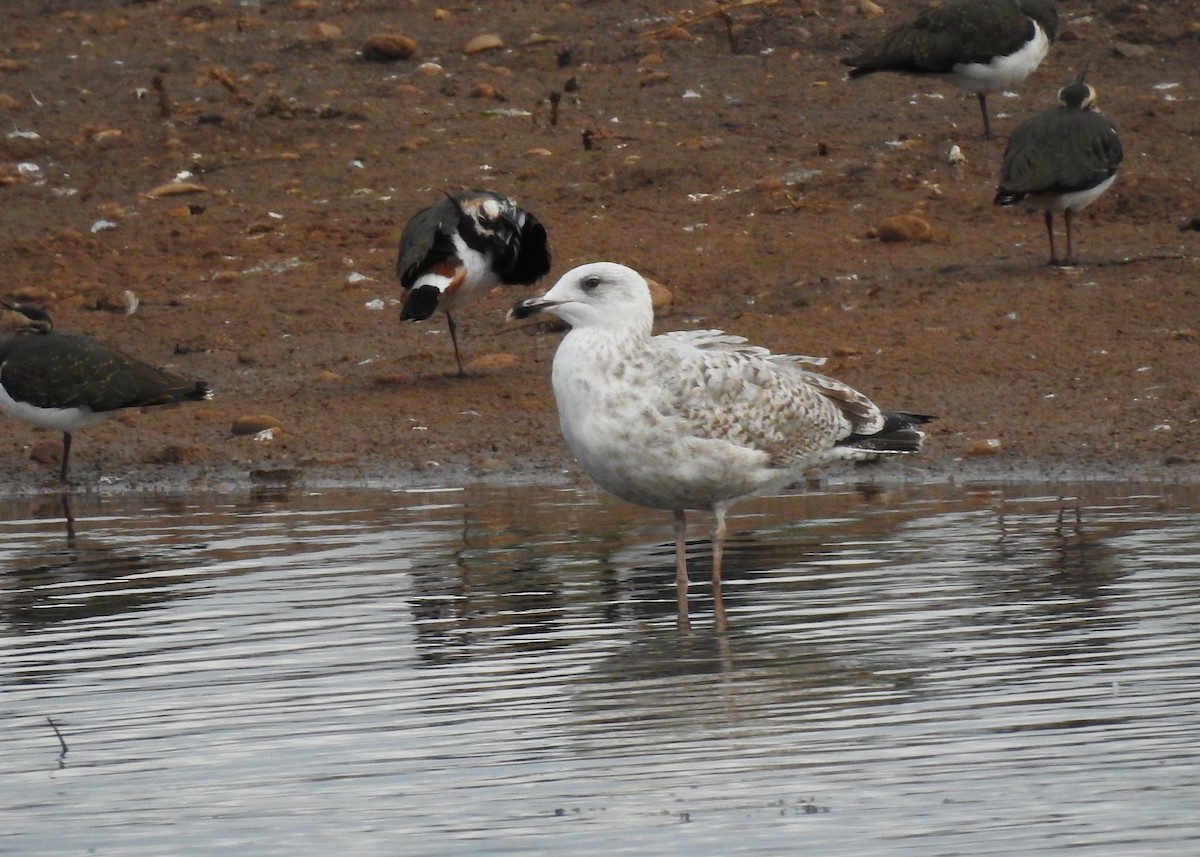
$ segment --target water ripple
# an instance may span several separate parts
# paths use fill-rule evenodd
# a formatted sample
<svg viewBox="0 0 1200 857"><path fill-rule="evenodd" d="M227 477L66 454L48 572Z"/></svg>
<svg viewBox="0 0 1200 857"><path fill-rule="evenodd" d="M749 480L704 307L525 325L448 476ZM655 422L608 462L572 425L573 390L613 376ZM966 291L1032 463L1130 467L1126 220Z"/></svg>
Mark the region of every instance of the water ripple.
<svg viewBox="0 0 1200 857"><path fill-rule="evenodd" d="M73 497L71 527L58 500L6 501L0 527L0 706L8 738L0 747L0 853L240 854L711 854L1000 855L1080 849L1107 856L1194 852L1200 842L1195 796L1200 785L1200 616L1197 612L1200 494L1183 486L963 489L948 486L803 494L745 505L732 520L726 565L730 634L717 638L708 624L707 539L691 542L695 632L681 637L675 627L670 522L588 492L494 487L393 493L344 491L274 497Z"/></svg>

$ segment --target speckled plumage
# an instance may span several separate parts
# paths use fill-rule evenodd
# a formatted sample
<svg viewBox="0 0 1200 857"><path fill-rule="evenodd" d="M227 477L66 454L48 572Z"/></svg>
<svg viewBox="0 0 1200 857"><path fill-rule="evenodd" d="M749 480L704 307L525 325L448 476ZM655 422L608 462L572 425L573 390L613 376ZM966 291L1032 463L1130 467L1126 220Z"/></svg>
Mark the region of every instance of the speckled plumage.
<svg viewBox="0 0 1200 857"><path fill-rule="evenodd" d="M799 478L806 469L840 460L860 460L884 453L917 451L923 435L914 427L928 417L885 414L862 393L812 370L822 362L812 358L773 354L736 336L708 330L651 335L653 312L647 283L634 270L612 263L591 263L567 272L545 296L521 302L513 310L517 317L548 310L572 326L553 359L552 381L566 444L592 479L608 491L634 504L673 511L680 531L685 509L712 509L718 521L714 541L714 584L719 585L725 509L739 500L774 491ZM680 588L687 588L682 536L678 534ZM686 615L685 592L680 592L681 617Z"/></svg>

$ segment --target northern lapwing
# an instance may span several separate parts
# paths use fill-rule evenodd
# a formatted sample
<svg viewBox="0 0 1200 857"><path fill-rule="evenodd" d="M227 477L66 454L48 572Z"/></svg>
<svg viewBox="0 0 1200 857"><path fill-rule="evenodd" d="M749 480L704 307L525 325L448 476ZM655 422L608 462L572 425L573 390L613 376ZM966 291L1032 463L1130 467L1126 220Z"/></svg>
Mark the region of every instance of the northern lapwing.
<svg viewBox="0 0 1200 857"><path fill-rule="evenodd" d="M465 374L452 311L499 285L531 285L550 271L551 259L546 230L534 215L518 206L510 197L490 191L477 189L452 195L416 213L404 228L399 245L397 274L406 294L399 318L403 321L422 321L438 310L446 315L460 378Z"/></svg>
<svg viewBox="0 0 1200 857"><path fill-rule="evenodd" d="M1058 19L1054 0L949 0L910 21L894 27L864 51L852 57L843 58L841 63L854 67L848 77L857 78L876 72L888 71L941 78L960 89L977 94L982 116L984 138L991 139L992 133L986 99L988 94L1004 91L1019 84L1042 62L1057 34Z"/></svg>
<svg viewBox="0 0 1200 857"><path fill-rule="evenodd" d="M1058 93L1060 105L1038 113L1019 124L1008 139L994 204L1003 206L1021 203L1032 210L1043 210L1052 255L1048 264L1068 266L1076 264L1072 240L1072 215L1090 205L1112 185L1124 156L1120 140L1114 124L1098 111L1096 90L1081 75L1075 82L1064 87ZM1054 211L1063 211L1067 245L1065 258L1060 259L1056 252L1053 218Z"/></svg>
<svg viewBox="0 0 1200 857"><path fill-rule="evenodd" d="M63 444L60 479L67 482L72 433L100 422L118 410L211 399L211 387L200 381L189 381L159 369L86 336L54 332L50 317L43 310L0 302L0 408L11 415L44 428L62 432Z"/></svg>
<svg viewBox="0 0 1200 857"><path fill-rule="evenodd" d="M571 269L544 296L522 300L510 310L510 317L523 318L546 311L571 326L554 356L551 379L566 444L587 474L603 488L630 503L674 512L677 597L680 628L687 628L686 509L711 510L714 514L712 581L717 629L724 630L725 620L720 593L726 510L739 501L773 492L799 479L806 469L838 461L857 461L920 451L924 434L918 427L933 417L902 412L886 413L850 386L812 370L822 360L775 354L717 330L677 331L652 336L654 316L649 285L635 270L609 262L597 262Z"/></svg>

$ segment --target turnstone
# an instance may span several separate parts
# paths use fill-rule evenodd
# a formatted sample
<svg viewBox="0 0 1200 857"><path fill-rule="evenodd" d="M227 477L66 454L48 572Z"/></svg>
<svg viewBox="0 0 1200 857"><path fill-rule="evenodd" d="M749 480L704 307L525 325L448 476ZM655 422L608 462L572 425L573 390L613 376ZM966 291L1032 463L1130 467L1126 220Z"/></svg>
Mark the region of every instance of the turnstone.
<svg viewBox="0 0 1200 857"><path fill-rule="evenodd" d="M939 77L961 89L976 93L979 101L985 138L992 138L986 96L1020 84L1043 60L1056 36L1058 19L1054 0L949 0L944 4L928 10L911 21L894 27L859 55L842 59L842 63L853 67L848 77L857 78L880 70Z"/></svg>
<svg viewBox="0 0 1200 857"><path fill-rule="evenodd" d="M550 271L550 252L545 228L534 215L518 206L510 197L490 191L477 189L452 195L416 213L407 223L400 240L396 272L406 293L399 319L420 322L439 310L446 315L460 377L465 374L452 311L499 284L530 285Z"/></svg>
<svg viewBox="0 0 1200 857"><path fill-rule="evenodd" d="M683 331L652 335L653 311L648 284L635 270L612 262L596 262L571 269L543 296L519 301L509 313L517 319L548 311L571 326L553 360L552 381L565 442L584 470L602 488L636 505L673 511L679 622L687 629L686 509L710 509L714 515L712 578L717 629L727 627L720 587L727 510L738 501L779 490L811 468L837 461L853 461L919 451L924 436L917 426L933 418L919 414L882 412L871 400L847 385L812 371L821 359L775 354L717 330Z"/></svg>
<svg viewBox="0 0 1200 857"><path fill-rule="evenodd" d="M1028 209L1044 211L1051 256L1048 264L1068 266L1076 264L1072 240L1072 215L1090 205L1112 185L1124 154L1116 128L1098 109L1096 89L1085 82L1082 72L1075 82L1064 87L1058 92L1059 106L1042 111L1019 124L1008 140L994 205L1013 205L1022 202ZM1053 221L1053 211L1063 211L1067 246L1066 256L1060 260L1056 251Z"/></svg>
<svg viewBox="0 0 1200 857"><path fill-rule="evenodd" d="M118 410L209 399L213 393L205 382L189 381L149 365L114 348L87 337L53 331L50 317L38 308L0 303L0 408L15 417L64 434L60 479L67 481L73 432L97 424Z"/></svg>

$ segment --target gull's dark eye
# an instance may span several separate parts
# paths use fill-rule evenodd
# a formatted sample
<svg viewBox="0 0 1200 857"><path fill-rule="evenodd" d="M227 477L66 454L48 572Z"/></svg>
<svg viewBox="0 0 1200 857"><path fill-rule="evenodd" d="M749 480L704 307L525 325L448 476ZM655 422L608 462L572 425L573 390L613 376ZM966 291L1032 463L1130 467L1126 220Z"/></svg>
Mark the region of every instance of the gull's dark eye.
<svg viewBox="0 0 1200 857"><path fill-rule="evenodd" d="M594 291L601 283L601 278L595 275L584 278L581 284L581 288L585 291Z"/></svg>

